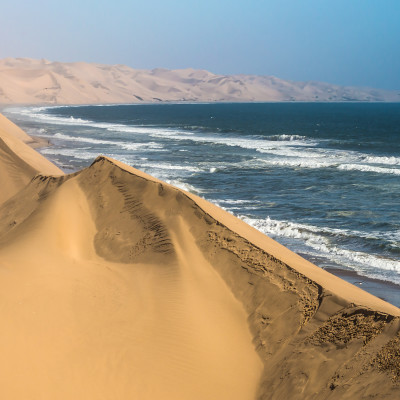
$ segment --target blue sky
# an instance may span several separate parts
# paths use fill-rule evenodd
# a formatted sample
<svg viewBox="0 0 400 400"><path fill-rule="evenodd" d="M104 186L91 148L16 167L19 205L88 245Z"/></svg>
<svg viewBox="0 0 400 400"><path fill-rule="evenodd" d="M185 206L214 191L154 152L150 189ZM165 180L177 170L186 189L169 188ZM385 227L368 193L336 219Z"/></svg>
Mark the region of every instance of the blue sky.
<svg viewBox="0 0 400 400"><path fill-rule="evenodd" d="M128 65L137 68L149 69L160 67L172 69L189 67L205 69L218 74L232 74L239 73L276 76L285 79L300 81L314 80L346 85L364 86L400 90L400 0L229 0L164 0L131 1L127 0L72 0L61 2L53 0L0 0L0 57L28 57L62 61L81 61Z"/></svg>

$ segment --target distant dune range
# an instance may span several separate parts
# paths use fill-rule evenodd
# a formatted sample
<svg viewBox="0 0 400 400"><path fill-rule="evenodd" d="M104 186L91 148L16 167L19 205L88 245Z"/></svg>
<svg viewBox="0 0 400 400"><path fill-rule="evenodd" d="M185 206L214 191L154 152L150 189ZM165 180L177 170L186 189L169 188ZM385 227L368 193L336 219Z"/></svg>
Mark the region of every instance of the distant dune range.
<svg viewBox="0 0 400 400"><path fill-rule="evenodd" d="M67 176L27 145L33 140L7 119L0 116L0 316L1 322L0 397L6 399L192 399L244 400L249 399L392 399L400 397L400 310L313 265L228 213L204 200L112 159L100 156L86 169Z"/></svg>
<svg viewBox="0 0 400 400"><path fill-rule="evenodd" d="M0 60L0 104L86 104L170 102L198 102L307 101L389 101L396 102L400 101L400 92L366 88L346 87L317 82L297 82L287 81L271 76L241 75L217 75L204 70L187 69L177 70L158 69L148 70L138 70L122 65L106 65L80 62L70 63L54 62L24 58L8 58Z"/></svg>

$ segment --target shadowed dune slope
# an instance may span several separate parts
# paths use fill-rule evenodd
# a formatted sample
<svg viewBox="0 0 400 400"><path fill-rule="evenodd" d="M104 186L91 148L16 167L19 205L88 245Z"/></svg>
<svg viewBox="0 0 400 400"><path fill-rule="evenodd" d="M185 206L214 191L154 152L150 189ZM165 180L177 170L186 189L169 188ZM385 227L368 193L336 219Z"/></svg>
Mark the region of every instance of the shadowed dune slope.
<svg viewBox="0 0 400 400"><path fill-rule="evenodd" d="M4 326L0 333L0 343L8 343L2 350L0 365L0 393L2 398L57 399L133 399L255 399L263 364L254 347L244 308L197 245L190 228L190 221L176 214L177 206L173 198L169 199L170 209L158 209L158 198L146 200L155 187L141 179L135 182L129 174L110 163L102 166L100 162L76 175L56 177L38 176L24 189L4 204L0 211L0 313Z"/></svg>
<svg viewBox="0 0 400 400"><path fill-rule="evenodd" d="M0 333L0 397L23 399L305 399L332 399L397 398L400 393L400 310L321 270L222 210L201 199L109 158L99 156L91 166L75 174L57 176L37 175L23 188L0 206L0 314L3 324Z"/></svg>
<svg viewBox="0 0 400 400"><path fill-rule="evenodd" d="M3 349L1 390L4 397L49 398L202 398L228 399L263 398L364 398L369 395L391 398L398 393L399 310L392 306L332 276L319 276L318 270L287 250L279 257L280 246L206 202L108 158L100 157L88 168L76 174L58 177L36 176L28 186L4 204L0 211L0 257L1 313L5 328L0 333L2 343L13 343ZM10 380L10 373L20 379Z"/></svg>
<svg viewBox="0 0 400 400"><path fill-rule="evenodd" d="M0 182L1 186L0 191L0 204L9 198L21 189L39 172L44 174L53 175L59 175L64 173L60 169L39 154L28 145L33 139L12 122L0 114Z"/></svg>

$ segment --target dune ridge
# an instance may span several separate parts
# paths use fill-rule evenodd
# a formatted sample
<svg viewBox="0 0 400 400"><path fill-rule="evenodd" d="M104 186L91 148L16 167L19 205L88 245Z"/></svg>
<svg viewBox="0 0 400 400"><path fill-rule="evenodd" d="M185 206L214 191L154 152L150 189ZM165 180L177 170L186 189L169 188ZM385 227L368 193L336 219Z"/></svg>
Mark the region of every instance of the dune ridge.
<svg viewBox="0 0 400 400"><path fill-rule="evenodd" d="M5 327L0 331L3 354L0 364L0 393L4 398L59 399L83 398L200 399L322 399L395 398L400 392L400 309L385 302L325 272L219 208L192 194L183 191L113 159L99 156L90 167L68 176L50 167L37 152L27 163L17 164L14 175L22 174L29 182L21 182L18 193L5 197L0 207L0 312ZM18 133L13 136L7 121L1 120L1 139L5 132L19 142ZM11 161L0 152L0 166Z"/></svg>
<svg viewBox="0 0 400 400"><path fill-rule="evenodd" d="M396 102L400 101L400 92L368 88L348 87L313 81L305 82L288 81L271 76L240 75L217 75L208 71L191 69L171 70L159 68L151 70L139 70L123 65L107 65L81 62L69 63L55 62L25 58L8 58L0 60L0 104L98 104L121 103L184 102L230 102L325 101L387 101Z"/></svg>
<svg viewBox="0 0 400 400"><path fill-rule="evenodd" d="M62 174L61 170L49 161L40 155L29 146L35 141L17 126L0 113L0 157L2 161L0 171L0 181L2 187L0 193L0 204L12 196L29 183L33 176L40 172L47 174Z"/></svg>

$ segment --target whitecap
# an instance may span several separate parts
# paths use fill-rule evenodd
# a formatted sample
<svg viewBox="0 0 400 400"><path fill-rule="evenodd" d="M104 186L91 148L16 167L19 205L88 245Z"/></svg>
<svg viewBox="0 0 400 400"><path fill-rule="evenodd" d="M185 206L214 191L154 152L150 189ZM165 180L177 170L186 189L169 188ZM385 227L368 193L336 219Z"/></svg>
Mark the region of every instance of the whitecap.
<svg viewBox="0 0 400 400"><path fill-rule="evenodd" d="M362 164L342 164L338 166L338 169L349 171L350 171L354 170L364 172L370 172L384 174L389 174L400 175L400 167L399 169L393 168L386 168L368 165Z"/></svg>
<svg viewBox="0 0 400 400"><path fill-rule="evenodd" d="M335 229L316 227L304 224L298 224L287 221L274 220L269 218L263 219L256 219L245 216L239 216L242 220L265 234L276 238L281 237L299 240L309 248L308 252L313 256L324 257L331 261L352 269L364 275L385 280L389 280L386 273L389 272L391 277L390 280L400 284L400 261L362 252L345 249L333 244L328 238L317 233L332 232L338 234L347 235L351 232L352 236L357 234L357 232Z"/></svg>
<svg viewBox="0 0 400 400"><path fill-rule="evenodd" d="M60 156L72 157L76 159L85 160L95 159L97 155L97 153L88 151L85 151L81 149L77 150L73 149L60 149L52 147L48 147L50 148L46 148L40 149L40 153L45 155Z"/></svg>

